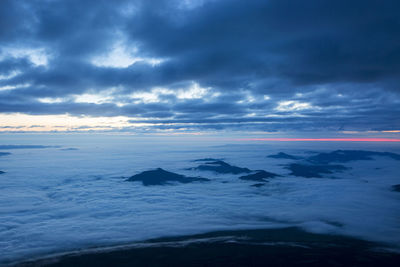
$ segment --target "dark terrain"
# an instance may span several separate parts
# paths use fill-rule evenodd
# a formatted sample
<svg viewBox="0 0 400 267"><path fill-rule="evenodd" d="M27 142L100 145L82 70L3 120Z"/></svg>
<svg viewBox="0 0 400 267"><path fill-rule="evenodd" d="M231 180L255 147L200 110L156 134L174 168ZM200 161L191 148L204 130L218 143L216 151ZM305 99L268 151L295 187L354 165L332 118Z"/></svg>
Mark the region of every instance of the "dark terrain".
<svg viewBox="0 0 400 267"><path fill-rule="evenodd" d="M298 176L308 178L323 178L322 174L331 174L335 171L342 171L348 169L344 166L340 165L317 165L303 164L293 163L295 164L290 164L286 167L291 171L290 175Z"/></svg>
<svg viewBox="0 0 400 267"><path fill-rule="evenodd" d="M91 253L78 252L63 256L36 261L26 262L20 266L105 266L361 266L399 266L400 260L400 254L378 250L379 244L342 236L308 233L296 228L295 227L280 229L225 231L213 232L206 234L178 237L154 239L146 242L133 244L125 248L97 250Z"/></svg>
<svg viewBox="0 0 400 267"><path fill-rule="evenodd" d="M294 160L301 159L301 157L290 155L283 152L280 152L277 154L267 156L270 158L281 159L289 159Z"/></svg>
<svg viewBox="0 0 400 267"><path fill-rule="evenodd" d="M164 185L168 184L172 182L184 183L199 182L204 182L209 181L209 179L197 177L187 177L183 175L178 174L166 171L160 168L156 168L158 169L143 172L132 176L126 181L140 181L143 185L147 186L156 185Z"/></svg>
<svg viewBox="0 0 400 267"><path fill-rule="evenodd" d="M246 168L239 167L231 165L221 160L208 159L204 159L202 160L197 160L200 161L205 161L204 164L199 165L198 167L192 168L191 167L192 170L211 171L223 174L233 174L248 173L252 172L250 169Z"/></svg>
<svg viewBox="0 0 400 267"><path fill-rule="evenodd" d="M243 176L239 177L239 179L244 180L255 181L259 181L263 182L266 181L265 179L277 177L281 176L280 175L262 170L258 170L260 171L256 171L256 173Z"/></svg>
<svg viewBox="0 0 400 267"><path fill-rule="evenodd" d="M377 156L382 157L387 157L391 158L395 160L400 160L400 155L398 154L387 152L364 151L362 150L337 150L332 152L326 153L320 153L314 156L308 157L307 160L314 163L323 164L327 164L335 162L336 163L344 163L352 161L363 160L373 160L373 157Z"/></svg>

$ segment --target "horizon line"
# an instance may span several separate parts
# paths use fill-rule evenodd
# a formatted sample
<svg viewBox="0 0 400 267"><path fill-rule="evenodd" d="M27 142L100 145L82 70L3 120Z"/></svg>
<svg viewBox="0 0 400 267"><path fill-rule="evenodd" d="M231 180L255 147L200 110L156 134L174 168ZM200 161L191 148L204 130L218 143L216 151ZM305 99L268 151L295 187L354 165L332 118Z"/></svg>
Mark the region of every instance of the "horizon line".
<svg viewBox="0 0 400 267"><path fill-rule="evenodd" d="M400 142L400 139L384 138L243 138L239 139L235 139L238 141L318 141L337 142Z"/></svg>

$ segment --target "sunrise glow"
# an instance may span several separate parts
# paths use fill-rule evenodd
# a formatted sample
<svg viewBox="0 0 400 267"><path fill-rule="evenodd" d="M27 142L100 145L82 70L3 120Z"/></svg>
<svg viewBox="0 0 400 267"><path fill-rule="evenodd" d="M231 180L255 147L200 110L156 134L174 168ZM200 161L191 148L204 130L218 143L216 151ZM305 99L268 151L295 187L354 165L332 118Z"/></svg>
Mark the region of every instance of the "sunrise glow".
<svg viewBox="0 0 400 267"><path fill-rule="evenodd" d="M290 141L307 141L305 142L314 141L335 142L400 142L400 139L384 138L244 138L242 139L237 139L237 141Z"/></svg>

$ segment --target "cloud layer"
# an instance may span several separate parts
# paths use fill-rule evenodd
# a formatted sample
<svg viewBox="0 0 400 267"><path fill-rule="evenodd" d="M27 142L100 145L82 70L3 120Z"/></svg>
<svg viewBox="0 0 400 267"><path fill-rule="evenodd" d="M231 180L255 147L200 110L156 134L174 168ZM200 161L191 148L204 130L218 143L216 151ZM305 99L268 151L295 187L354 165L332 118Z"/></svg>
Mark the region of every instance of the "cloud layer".
<svg viewBox="0 0 400 267"><path fill-rule="evenodd" d="M135 123L145 123L152 128L173 130L226 129L275 131L332 130L400 130L400 18L398 14L400 3L394 0L375 1L371 0L333 1L310 0L296 1L281 0L257 1L222 0L152 1L73 1L47 0L19 1L3 0L0 7L0 113L20 113L38 115L62 115L104 117L125 116Z"/></svg>

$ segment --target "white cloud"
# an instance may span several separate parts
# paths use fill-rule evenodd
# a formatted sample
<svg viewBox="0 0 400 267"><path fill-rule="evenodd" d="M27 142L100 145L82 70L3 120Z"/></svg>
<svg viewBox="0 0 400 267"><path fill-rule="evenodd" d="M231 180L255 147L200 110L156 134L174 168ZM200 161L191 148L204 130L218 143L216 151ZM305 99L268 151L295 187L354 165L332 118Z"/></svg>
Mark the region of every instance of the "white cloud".
<svg viewBox="0 0 400 267"><path fill-rule="evenodd" d="M101 55L98 55L92 58L90 62L94 65L100 67L124 68L128 67L133 64L140 62L146 63L152 66L159 65L166 60L159 58L154 58L142 57L138 55L138 51L136 47L130 47L126 45L123 41L117 41L113 46L108 52Z"/></svg>
<svg viewBox="0 0 400 267"><path fill-rule="evenodd" d="M258 102L262 102L264 100L270 100L270 97L267 95L263 95L263 97L262 98L254 96L251 91L245 91L244 94L244 98L241 100L237 101L237 103L241 104L245 104Z"/></svg>
<svg viewBox="0 0 400 267"><path fill-rule="evenodd" d="M49 55L47 51L43 48L36 48L38 49L28 48L8 47L2 49L0 56L1 59L6 57L9 56L16 58L26 58L30 60L34 65L39 66L46 66L48 65Z"/></svg>
<svg viewBox="0 0 400 267"><path fill-rule="evenodd" d="M116 97L117 93L120 88L118 87L114 87L98 92L90 91L87 93L76 95L72 95L72 98L75 103L88 103L97 104L112 103L117 105L118 106L122 106L125 104L117 100Z"/></svg>
<svg viewBox="0 0 400 267"><path fill-rule="evenodd" d="M297 101L295 100L290 100L286 101L282 101L278 102L278 106L274 110L286 112L287 111L297 111L311 109L318 109L320 108L311 105L310 103Z"/></svg>
<svg viewBox="0 0 400 267"><path fill-rule="evenodd" d="M30 86L32 84L26 83L25 84L9 85L7 85L0 87L0 91L11 90L22 88L26 88Z"/></svg>
<svg viewBox="0 0 400 267"><path fill-rule="evenodd" d="M13 71L7 75L1 75L0 73L0 80L7 80L12 78L20 74L22 72L18 71Z"/></svg>
<svg viewBox="0 0 400 267"><path fill-rule="evenodd" d="M90 94L86 93L88 94L74 95L74 102L79 103L88 103L101 104L111 102L113 98L112 96L101 94Z"/></svg>
<svg viewBox="0 0 400 267"><path fill-rule="evenodd" d="M44 98L38 98L38 101L42 103L46 103L50 104L57 103L61 103L65 101L67 99L57 97L57 98L46 97Z"/></svg>
<svg viewBox="0 0 400 267"><path fill-rule="evenodd" d="M169 101L162 100L162 96L171 95L175 96L176 98L181 100L194 99L199 99L203 98L206 100L220 96L218 92L212 92L210 87L205 88L200 86L197 82L192 82L190 86L186 88L182 88L173 90L168 88L158 87L153 88L151 91L147 92L143 91L144 92L137 92L130 95L130 97L136 101L133 103L155 103L157 102L162 103L166 103Z"/></svg>
<svg viewBox="0 0 400 267"><path fill-rule="evenodd" d="M200 87L198 83L194 82L192 82L192 85L187 89L180 89L178 90L176 95L178 99L197 99L202 98L208 94L211 88L210 87L206 88Z"/></svg>
<svg viewBox="0 0 400 267"><path fill-rule="evenodd" d="M140 92L136 92L130 95L129 97L134 100L135 105L136 104L143 103L165 103L168 101L164 101L160 99L160 96L165 95L173 95L175 91L165 88L157 87L152 89L152 90L148 92L144 91Z"/></svg>

